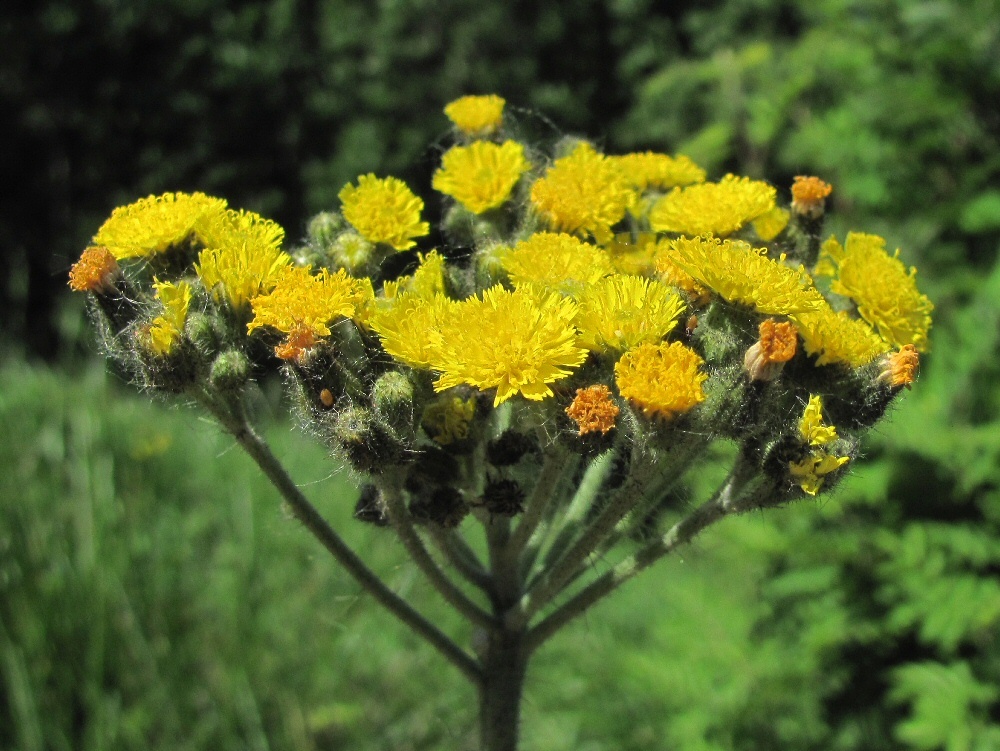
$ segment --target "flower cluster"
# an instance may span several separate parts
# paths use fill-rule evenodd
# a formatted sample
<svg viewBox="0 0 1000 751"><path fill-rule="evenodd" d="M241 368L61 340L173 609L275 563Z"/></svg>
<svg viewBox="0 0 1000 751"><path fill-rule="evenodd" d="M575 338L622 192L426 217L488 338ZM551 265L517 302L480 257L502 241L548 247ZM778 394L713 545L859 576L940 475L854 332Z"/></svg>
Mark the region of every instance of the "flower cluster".
<svg viewBox="0 0 1000 751"><path fill-rule="evenodd" d="M927 351L931 304L917 289L914 275L878 236L850 232L844 242L815 240L832 187L817 178L796 177L789 209L778 205L778 190L766 182L730 175L709 183L703 170L686 156L651 153L607 155L586 140L559 141L552 156L519 138L496 95L458 99L445 108L455 138L431 180L447 208L432 248L424 201L395 176L362 175L339 191L340 203L312 220L305 243L289 247L278 224L203 194L167 193L115 209L70 274L70 285L93 298L112 354L127 363L144 385L174 390L216 383L237 359L247 380L270 367L284 367L307 416L345 460L367 476L400 466L425 519L442 486L415 457L467 452L507 432L538 433L564 445L615 446L617 451L678 452L678 441L701 445L715 436L735 441L768 483L775 502L830 486L856 450L857 438L915 378L919 352ZM448 493L448 513L472 505L474 487Z"/></svg>

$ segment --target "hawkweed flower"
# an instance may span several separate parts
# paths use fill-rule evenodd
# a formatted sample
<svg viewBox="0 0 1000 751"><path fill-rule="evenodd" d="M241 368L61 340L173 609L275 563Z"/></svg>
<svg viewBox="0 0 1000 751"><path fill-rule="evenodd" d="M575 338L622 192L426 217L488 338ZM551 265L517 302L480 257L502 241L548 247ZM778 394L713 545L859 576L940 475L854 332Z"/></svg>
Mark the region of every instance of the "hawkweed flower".
<svg viewBox="0 0 1000 751"><path fill-rule="evenodd" d="M465 96L451 102L444 108L444 113L460 132L467 136L475 136L480 137L487 136L498 130L502 122L504 109L506 102L502 97L494 94Z"/></svg>
<svg viewBox="0 0 1000 751"><path fill-rule="evenodd" d="M441 167L434 174L432 184L433 188L453 198L472 213L479 214L503 205L509 198L514 187L531 165L525 157L523 145L514 141L506 141L500 145L487 141L477 141L467 146L455 146L443 155Z"/></svg>
<svg viewBox="0 0 1000 751"><path fill-rule="evenodd" d="M747 350L744 360L744 367L752 380L767 381L774 380L780 373L785 363L793 358L797 350L797 329L789 322L778 322L769 318L759 324L759 339Z"/></svg>
<svg viewBox="0 0 1000 751"><path fill-rule="evenodd" d="M599 153L588 143L580 142L569 155L556 160L531 188L531 201L539 216L554 230L579 235L591 235L600 243L608 242L614 237L611 228L625 217L627 209L635 201L635 193L628 179L617 162Z"/></svg>
<svg viewBox="0 0 1000 751"><path fill-rule="evenodd" d="M445 260L441 254L434 250L427 254L419 254L420 263L414 274L404 276L392 281L385 282L383 286L385 298L392 299L396 297L404 291L413 293L417 296L426 299L430 299L445 293Z"/></svg>
<svg viewBox="0 0 1000 751"><path fill-rule="evenodd" d="M880 362L881 367L878 380L893 389L905 388L909 389L915 380L919 365L919 355L915 346L911 344L906 344L897 351L884 356Z"/></svg>
<svg viewBox="0 0 1000 751"><path fill-rule="evenodd" d="M402 292L390 300L376 305L368 324L379 336L383 349L391 356L400 362L417 369L429 369L439 360L442 343L442 328L455 316L458 303L441 294L426 298L414 292Z"/></svg>
<svg viewBox="0 0 1000 751"><path fill-rule="evenodd" d="M797 326L807 354L817 356L816 365L820 366L835 363L842 363L855 368L869 363L890 349L889 345L863 321L852 318L844 311L836 312L824 301L817 309L788 314Z"/></svg>
<svg viewBox="0 0 1000 751"><path fill-rule="evenodd" d="M496 285L482 293L482 297L474 297L459 303L442 327L441 345L431 366L441 373L433 387L439 391L464 383L482 390L496 389L495 407L518 393L529 400L540 400L552 395L550 384L567 376L586 359L586 350L577 344L577 333L572 323L577 307L571 300L552 293L517 290L512 292Z"/></svg>
<svg viewBox="0 0 1000 751"><path fill-rule="evenodd" d="M588 387L577 389L576 394L571 404L565 409L565 413L577 424L579 436L597 432L605 434L615 427L616 419L620 412L619 407L612 401L610 388L603 384L596 384Z"/></svg>
<svg viewBox="0 0 1000 751"><path fill-rule="evenodd" d="M648 220L652 230L658 232L669 232L692 236L712 234L721 237L728 236L742 227L748 222L772 210L775 206L776 190L766 183L732 175L727 175L717 183L703 183L675 189L655 203L649 210Z"/></svg>
<svg viewBox="0 0 1000 751"><path fill-rule="evenodd" d="M816 495L825 481L826 476L834 472L849 461L849 456L838 456L828 451L825 447L838 439L836 428L823 422L822 399L817 395L811 395L808 403L804 410L798 426L800 439L808 448L808 455L801 460L789 463L789 473L793 480L808 495Z"/></svg>
<svg viewBox="0 0 1000 751"><path fill-rule="evenodd" d="M188 240L204 222L224 213L227 204L225 200L208 196L202 193L189 194L178 192L146 197L130 204L115 209L93 238L93 245L106 247L119 260L130 258L151 256L163 252Z"/></svg>
<svg viewBox="0 0 1000 751"><path fill-rule="evenodd" d="M769 242L775 239L788 225L790 218L790 213L781 207L775 206L774 208L758 217L752 221L752 226L758 238L765 242Z"/></svg>
<svg viewBox="0 0 1000 751"><path fill-rule="evenodd" d="M163 312L153 319L147 331L149 348L158 356L168 356L182 337L192 296L192 289L190 284L184 281L173 282L163 282L156 280L153 285L156 295L163 307Z"/></svg>
<svg viewBox="0 0 1000 751"><path fill-rule="evenodd" d="M537 284L571 294L583 290L614 271L609 254L604 250L570 235L561 233L539 232L520 242L502 256L501 262L514 285Z"/></svg>
<svg viewBox="0 0 1000 751"><path fill-rule="evenodd" d="M372 297L371 286L348 276L343 269L331 275L325 268L315 275L307 268L289 268L279 280L271 292L255 297L252 302L254 318L247 326L248 333L265 326L286 334L285 340L275 348L276 355L284 360L298 359L321 339L331 334L330 325L337 317L354 318L363 307L366 297Z"/></svg>
<svg viewBox="0 0 1000 751"><path fill-rule="evenodd" d="M825 208L825 199L831 194L833 186L814 176L795 176L791 190L792 196L791 211L808 219L816 219L823 215Z"/></svg>
<svg viewBox="0 0 1000 751"><path fill-rule="evenodd" d="M688 411L703 401L705 396L702 384L708 379L708 374L703 370L704 360L694 351L680 342L655 344L647 343L625 353L615 366L615 378L620 394L641 409L646 416L654 416L669 420Z"/></svg>
<svg viewBox="0 0 1000 751"><path fill-rule="evenodd" d="M635 276L615 274L586 287L577 298L578 310L574 323L580 331L580 344L594 351L625 351L646 342L658 343L674 329L686 305L677 293L664 283Z"/></svg>
<svg viewBox="0 0 1000 751"><path fill-rule="evenodd" d="M76 263L72 266L69 276L69 285L74 291L89 292L104 295L111 294L115 289L117 281L121 279L122 273L114 255L108 248L101 246L94 246L86 249Z"/></svg>
<svg viewBox="0 0 1000 751"><path fill-rule="evenodd" d="M358 186L348 183L339 193L343 216L361 236L373 243L383 243L397 250L407 250L416 244L414 239L427 235L430 230L429 224L420 220L424 202L414 194L404 182L394 177L378 178L373 174L358 176Z"/></svg>
<svg viewBox="0 0 1000 751"><path fill-rule="evenodd" d="M648 189L665 190L680 186L704 182L706 178L706 172L688 157L683 155L674 156L648 151L611 157L619 166L622 172L633 187L640 191L644 191Z"/></svg>
<svg viewBox="0 0 1000 751"><path fill-rule="evenodd" d="M929 299L918 291L915 279L916 269L911 267L908 271L898 257L899 251L890 256L885 249L885 240L879 236L852 232L848 234L844 247L831 237L823 246L821 260L832 266L832 291L850 298L857 304L858 312L863 319L876 328L880 335L897 348L912 343L918 352L926 350L933 306Z"/></svg>

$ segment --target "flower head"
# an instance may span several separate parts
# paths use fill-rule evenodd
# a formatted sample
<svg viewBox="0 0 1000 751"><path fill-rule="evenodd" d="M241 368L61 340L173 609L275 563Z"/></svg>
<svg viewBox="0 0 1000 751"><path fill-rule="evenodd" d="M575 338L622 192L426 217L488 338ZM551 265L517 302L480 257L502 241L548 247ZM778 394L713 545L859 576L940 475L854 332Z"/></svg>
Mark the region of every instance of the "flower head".
<svg viewBox="0 0 1000 751"><path fill-rule="evenodd" d="M217 299L226 299L236 309L244 308L254 297L271 289L291 262L290 257L279 249L285 232L279 225L253 212L239 211L228 211L214 217L199 230L206 247L199 255L195 270L207 289L211 290Z"/></svg>
<svg viewBox="0 0 1000 751"><path fill-rule="evenodd" d="M908 390L915 379L919 364L919 355L913 344L906 344L899 351L891 353L883 358L881 363L882 367L878 380L894 389L898 389L905 386Z"/></svg>
<svg viewBox="0 0 1000 751"><path fill-rule="evenodd" d="M598 384L583 388L577 389L575 398L565 412L578 426L578 434L582 436L588 433L600 431L604 435L615 427L615 422L620 410L611 398L610 388L603 384Z"/></svg>
<svg viewBox="0 0 1000 751"><path fill-rule="evenodd" d="M817 218L823 214L825 207L825 199L831 194L833 187L819 178L812 176L796 176L791 189L792 197L791 210L797 214L810 218Z"/></svg>
<svg viewBox="0 0 1000 751"><path fill-rule="evenodd" d="M224 212L227 201L200 193L189 194L178 192L146 197L126 206L116 208L94 236L92 244L105 247L119 260L127 258L149 256L162 252L188 239L203 220Z"/></svg>
<svg viewBox="0 0 1000 751"><path fill-rule="evenodd" d="M792 359L797 351L797 329L790 322L778 322L769 318L759 324L759 340L747 350L744 360L744 366L752 380L770 381L777 377L784 363Z"/></svg>
<svg viewBox="0 0 1000 751"><path fill-rule="evenodd" d="M364 304L365 292L371 288L361 284L341 270L331 275L325 268L317 275L311 274L308 268L297 267L288 269L281 277L272 291L254 298L252 304L255 318L247 325L248 333L266 325L287 335L285 342L275 350L282 359L293 359L312 346L322 337L331 335L329 324L338 317L352 318Z"/></svg>
<svg viewBox="0 0 1000 751"><path fill-rule="evenodd" d="M389 300L377 305L369 321L369 326L377 333L386 352L397 360L413 368L428 369L438 361L442 338L441 329L454 314L458 304L441 294L436 294L426 298L415 292L404 291Z"/></svg>
<svg viewBox="0 0 1000 751"><path fill-rule="evenodd" d="M404 276L392 281L386 281L383 286L386 299L394 298L404 291L409 291L424 299L430 299L445 292L445 259L436 249L427 254L419 254L420 264L413 274Z"/></svg>
<svg viewBox="0 0 1000 751"><path fill-rule="evenodd" d="M372 174L359 176L357 186L348 183L339 193L344 218L366 239L374 243L384 243L398 250L406 250L416 244L413 238L425 236L430 232L429 224L420 220L420 214L424 207L423 201L415 195L403 181L393 177L381 179Z"/></svg>
<svg viewBox="0 0 1000 751"><path fill-rule="evenodd" d="M704 400L703 382L709 377L700 369L704 362L697 353L679 342L655 344L648 343L626 352L615 366L615 377L621 395L638 406L648 416L656 415L668 419L689 410Z"/></svg>
<svg viewBox="0 0 1000 751"><path fill-rule="evenodd" d="M754 249L748 243L706 237L676 239L670 242L667 259L730 302L748 305L765 314L786 316L796 312L816 310L826 303L802 268L794 269L767 257L765 249Z"/></svg>
<svg viewBox="0 0 1000 751"><path fill-rule="evenodd" d="M672 232L690 236L712 234L724 237L738 230L748 222L770 211L775 205L776 190L764 182L729 174L717 183L703 183L682 188L676 188L653 205L649 213L650 228L656 231Z"/></svg>
<svg viewBox="0 0 1000 751"><path fill-rule="evenodd" d="M758 217L752 221L752 225L758 237L765 242L769 242L775 238L785 229L789 222L790 216L788 211L780 207L775 206L774 208Z"/></svg>
<svg viewBox="0 0 1000 751"><path fill-rule="evenodd" d="M524 154L524 145L514 141L507 141L500 145L486 141L476 141L469 146L455 146L443 155L441 167L434 174L432 184L433 188L454 198L471 212L478 214L498 207L507 201L514 187L530 166Z"/></svg>
<svg viewBox="0 0 1000 751"><path fill-rule="evenodd" d="M429 404L423 412L421 424L428 433L432 440L441 445L448 445L468 437L470 424L475 417L476 407L475 399L464 399L454 396L450 397L444 396Z"/></svg>
<svg viewBox="0 0 1000 751"><path fill-rule="evenodd" d="M612 157L619 165L622 171L633 187L641 191L651 188L665 190L670 188L704 182L707 173L684 154L673 157L664 154L648 151L641 153L634 153Z"/></svg>
<svg viewBox="0 0 1000 751"><path fill-rule="evenodd" d="M802 441L812 447L824 446L838 439L836 427L823 424L822 399L820 395L810 395L810 399L804 410L798 426Z"/></svg>
<svg viewBox="0 0 1000 751"><path fill-rule="evenodd" d="M836 312L825 301L818 309L790 314L798 329L803 341L806 353L810 355L818 355L816 365L843 363L853 367L859 367L870 362L891 347L863 321L851 318L844 311Z"/></svg>
<svg viewBox="0 0 1000 751"><path fill-rule="evenodd" d="M799 422L799 434L801 441L811 449L803 460L789 463L789 472L795 482L809 495L816 495L824 482L825 476L833 472L848 462L850 457L835 455L827 451L824 447L838 439L836 427L824 424L822 416L822 398L817 395L810 395L809 401Z"/></svg>
<svg viewBox="0 0 1000 751"><path fill-rule="evenodd" d="M567 234L540 232L520 242L502 257L502 264L516 287L526 284L538 284L572 294L614 272L611 261L606 251Z"/></svg>
<svg viewBox="0 0 1000 751"><path fill-rule="evenodd" d="M624 351L646 342L657 343L666 337L675 327L685 307L683 300L669 287L661 282L640 277L616 274L586 287L577 300L579 308L575 322L580 331L580 343L589 349L598 351L615 350Z"/></svg>
<svg viewBox="0 0 1000 751"><path fill-rule="evenodd" d="M520 290L508 291L498 285L483 292L481 298L474 297L460 303L442 326L441 346L432 367L442 372L434 387L438 391L464 383L483 390L497 388L494 407L518 393L530 400L540 400L553 394L548 384L565 377L586 358L586 350L576 344L576 329L571 324L577 308L573 302L554 293Z"/></svg>
<svg viewBox="0 0 1000 751"><path fill-rule="evenodd" d="M69 276L69 286L75 291L102 293L109 293L121 271L114 255L106 248L102 246L92 246L85 250L78 261L72 266Z"/></svg>
<svg viewBox="0 0 1000 751"><path fill-rule="evenodd" d="M149 346L158 356L167 356L182 336L192 295L191 285L183 280L176 283L155 281L153 285L156 291L156 295L163 305L163 313L152 320L148 330Z"/></svg>
<svg viewBox="0 0 1000 751"><path fill-rule="evenodd" d="M580 143L570 154L555 161L543 176L532 187L531 200L541 217L555 230L581 235L590 234L599 242L609 242L612 238L611 227L623 219L628 208L635 199L635 194L628 179L617 162L595 151L590 144Z"/></svg>
<svg viewBox="0 0 1000 751"><path fill-rule="evenodd" d="M931 323L930 312L934 309L931 301L917 290L915 278L916 269L911 267L908 271L898 257L899 251L890 256L885 249L885 240L879 236L859 233L849 233L844 248L832 237L823 246L824 260L829 260L836 268L836 274L831 287L832 291L849 297L857 303L859 314L887 340L896 346L913 344L918 351L926 351L928 344L927 336Z"/></svg>
<svg viewBox="0 0 1000 751"><path fill-rule="evenodd" d="M444 109L444 113L463 134L471 136L486 136L496 131L501 125L505 100L499 96L491 94L465 96L451 102Z"/></svg>

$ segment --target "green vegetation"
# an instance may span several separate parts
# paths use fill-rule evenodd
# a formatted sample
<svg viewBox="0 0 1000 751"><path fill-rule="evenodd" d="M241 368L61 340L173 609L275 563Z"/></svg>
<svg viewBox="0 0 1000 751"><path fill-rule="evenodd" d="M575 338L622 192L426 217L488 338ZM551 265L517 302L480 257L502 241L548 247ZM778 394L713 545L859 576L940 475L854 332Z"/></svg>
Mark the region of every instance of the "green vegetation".
<svg viewBox="0 0 1000 751"><path fill-rule="evenodd" d="M535 12L530 34L512 33L514 4L394 4L377 17L359 5L329 4L325 24L302 26L308 4L264 1L216 12L208 4L179 0L151 10L114 3L46 3L20 11L5 8L2 90L16 114L5 171L23 181L0 221L10 273L2 301L8 336L23 336L44 318L36 287L62 288L64 270L111 206L152 191L184 187L228 195L295 228L359 171L428 174L420 162L445 125L437 104L461 93L493 89L579 132L606 133L608 151L642 147L685 151L711 168L759 175L784 188L794 174L815 173L833 182L837 221L882 233L921 269L921 284L938 306L923 375L837 493L822 503L725 523L636 581L540 652L526 690L525 749L727 749L985 751L1000 746L1000 585L1000 197L1000 128L994 108L1000 94L1000 7L996 1L897 0L678 4L669 17L642 0L568 3ZM277 496L218 431L185 410L126 395L92 369L52 370L10 362L0 379L0 749L466 749L475 737L475 702L429 650L377 610L278 507ZM398 588L420 592L426 612L440 613L435 596L375 529L349 522L354 492L323 454L283 424L270 424L269 436L311 497ZM61 329L71 343L90 336L70 307ZM265 144L257 155L234 150L240 140ZM254 133L227 134L223 128L253 121ZM152 121L140 113L152 101L162 109ZM541 57L553 54L558 63L542 72Z"/></svg>

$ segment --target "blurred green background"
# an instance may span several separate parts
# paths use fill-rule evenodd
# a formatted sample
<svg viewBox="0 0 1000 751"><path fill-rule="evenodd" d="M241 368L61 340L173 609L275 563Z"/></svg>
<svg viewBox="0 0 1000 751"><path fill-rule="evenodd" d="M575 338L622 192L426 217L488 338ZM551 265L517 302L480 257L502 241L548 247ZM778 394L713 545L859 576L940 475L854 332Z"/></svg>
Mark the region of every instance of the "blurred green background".
<svg viewBox="0 0 1000 751"><path fill-rule="evenodd" d="M484 3L473 0L256 0L222 5L204 0L11 0L0 11L0 164L10 189L0 206L0 250L6 270L0 290L0 749L472 749L476 701L460 677L367 598L280 509L276 495L217 430L183 405L150 402L103 373L79 301L64 294L67 268L114 205L166 190L203 190L278 219L295 240L311 214L332 205L341 186L363 171L401 176L425 194L446 128L442 105L463 93L500 92L524 119L552 120L551 131L593 136L609 153L644 148L686 153L718 176L729 170L768 179L784 190L796 174L818 174L835 185L830 229L876 231L920 270L920 285L937 304L931 350L917 385L870 438L864 458L831 498L723 523L574 624L540 652L528 678L523 737L525 751L623 749L898 749L991 751L1000 744L1000 0L830 0L654 3L649 0ZM391 582L431 613L445 610L388 536L350 520L355 492L341 471L287 423L278 393L262 393L258 412L273 442L318 505Z"/></svg>

